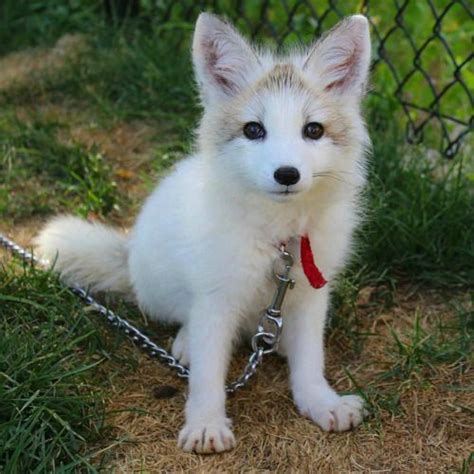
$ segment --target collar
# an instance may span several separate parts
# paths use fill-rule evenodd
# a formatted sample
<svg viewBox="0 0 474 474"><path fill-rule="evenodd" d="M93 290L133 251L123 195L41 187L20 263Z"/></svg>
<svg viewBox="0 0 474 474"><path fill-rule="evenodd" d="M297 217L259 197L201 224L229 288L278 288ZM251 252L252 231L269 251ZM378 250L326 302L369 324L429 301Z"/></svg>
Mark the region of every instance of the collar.
<svg viewBox="0 0 474 474"><path fill-rule="evenodd" d="M305 274L311 286L316 289L319 289L325 286L327 282L321 272L317 266L315 262L310 240L307 234L300 237L300 255L302 267Z"/></svg>

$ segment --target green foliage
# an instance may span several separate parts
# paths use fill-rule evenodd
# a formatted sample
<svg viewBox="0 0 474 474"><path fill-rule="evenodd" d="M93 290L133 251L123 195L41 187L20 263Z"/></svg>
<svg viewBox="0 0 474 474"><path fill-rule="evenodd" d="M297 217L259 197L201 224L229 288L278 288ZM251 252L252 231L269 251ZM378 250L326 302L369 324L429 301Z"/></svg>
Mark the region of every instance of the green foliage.
<svg viewBox="0 0 474 474"><path fill-rule="evenodd" d="M179 128L188 124L197 111L191 65L191 59L187 51L182 50L179 54L173 54L168 45L163 43L159 36L134 30L128 34L118 35L109 40L99 37L88 53L83 57L83 61L72 66L70 78L72 84L84 97L97 105L103 114L114 119L151 118L162 120L172 118L174 128Z"/></svg>
<svg viewBox="0 0 474 474"><path fill-rule="evenodd" d="M142 119L159 120L165 128L174 130L187 128L197 114L196 95L189 52L181 47L178 54L174 54L158 35L131 28L127 30L99 32L85 43L88 45L71 58L66 58L65 67L57 70L44 71L35 83L19 83L0 93L0 104L21 105L40 100L46 96L53 98L55 102L72 98L95 108L94 112L103 125L119 120Z"/></svg>
<svg viewBox="0 0 474 474"><path fill-rule="evenodd" d="M462 464L460 471L461 474L469 474L474 464L474 453L471 453L468 457Z"/></svg>
<svg viewBox="0 0 474 474"><path fill-rule="evenodd" d="M0 55L23 48L37 46L51 45L61 36L67 33L86 32L93 32L101 21L98 15L100 11L100 2L92 0L33 0L1 0L0 5Z"/></svg>

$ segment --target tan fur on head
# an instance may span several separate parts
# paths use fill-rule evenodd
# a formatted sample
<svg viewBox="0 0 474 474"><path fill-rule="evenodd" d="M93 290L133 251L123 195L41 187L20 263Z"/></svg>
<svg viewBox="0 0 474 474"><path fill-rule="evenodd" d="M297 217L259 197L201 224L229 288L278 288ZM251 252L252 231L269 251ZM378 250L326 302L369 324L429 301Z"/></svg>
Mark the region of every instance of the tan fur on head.
<svg viewBox="0 0 474 474"><path fill-rule="evenodd" d="M350 150L359 143L363 148L367 142L363 129L352 124L360 122L359 106L365 87L370 57L370 48L367 20L359 14L344 20L306 50L294 50L281 55L268 50L260 50L253 47L242 38L233 27L210 14L203 14L198 21L193 43L193 53L196 72L202 95L206 103L205 113L199 129L199 148L212 154L219 153L220 148L242 136L242 130L245 123L252 120L261 121L265 115L268 101L275 102L269 97L280 97L282 102L300 103L301 121L308 121L318 117L324 120L325 133L334 146ZM214 134L209 132L218 128L220 133Z"/></svg>
<svg viewBox="0 0 474 474"><path fill-rule="evenodd" d="M297 92L307 89L307 85L293 64L284 63L282 64L276 64L270 72L260 80L256 87L257 88L266 88L270 90L277 91L287 89Z"/></svg>

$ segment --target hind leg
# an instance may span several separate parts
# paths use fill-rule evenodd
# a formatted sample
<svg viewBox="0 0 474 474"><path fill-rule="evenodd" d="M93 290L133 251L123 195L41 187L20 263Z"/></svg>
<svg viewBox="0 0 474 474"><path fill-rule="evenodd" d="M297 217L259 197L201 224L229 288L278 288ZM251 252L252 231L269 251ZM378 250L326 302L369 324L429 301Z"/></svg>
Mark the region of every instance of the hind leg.
<svg viewBox="0 0 474 474"><path fill-rule="evenodd" d="M183 365L189 367L189 343L188 330L186 325L183 325L179 330L175 339L173 343L171 352L174 357Z"/></svg>

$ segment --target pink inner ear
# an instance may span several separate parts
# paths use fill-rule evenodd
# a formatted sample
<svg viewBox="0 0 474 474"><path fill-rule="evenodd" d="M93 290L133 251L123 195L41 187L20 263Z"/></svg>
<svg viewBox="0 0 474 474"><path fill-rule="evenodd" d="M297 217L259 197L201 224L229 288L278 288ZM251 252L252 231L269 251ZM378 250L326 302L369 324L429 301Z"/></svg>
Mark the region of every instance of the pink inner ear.
<svg viewBox="0 0 474 474"><path fill-rule="evenodd" d="M361 53L360 49L355 44L351 53L345 57L345 59L333 67L329 69L329 74L334 76L338 76L339 78L329 84L325 87L325 90L331 90L335 88L344 88L353 80L357 78L358 74L358 67Z"/></svg>
<svg viewBox="0 0 474 474"><path fill-rule="evenodd" d="M220 58L218 51L218 46L215 41L210 40L205 43L204 47L205 51L205 59L208 72L217 84L229 92L233 91L234 87L233 83L223 74L218 65Z"/></svg>

